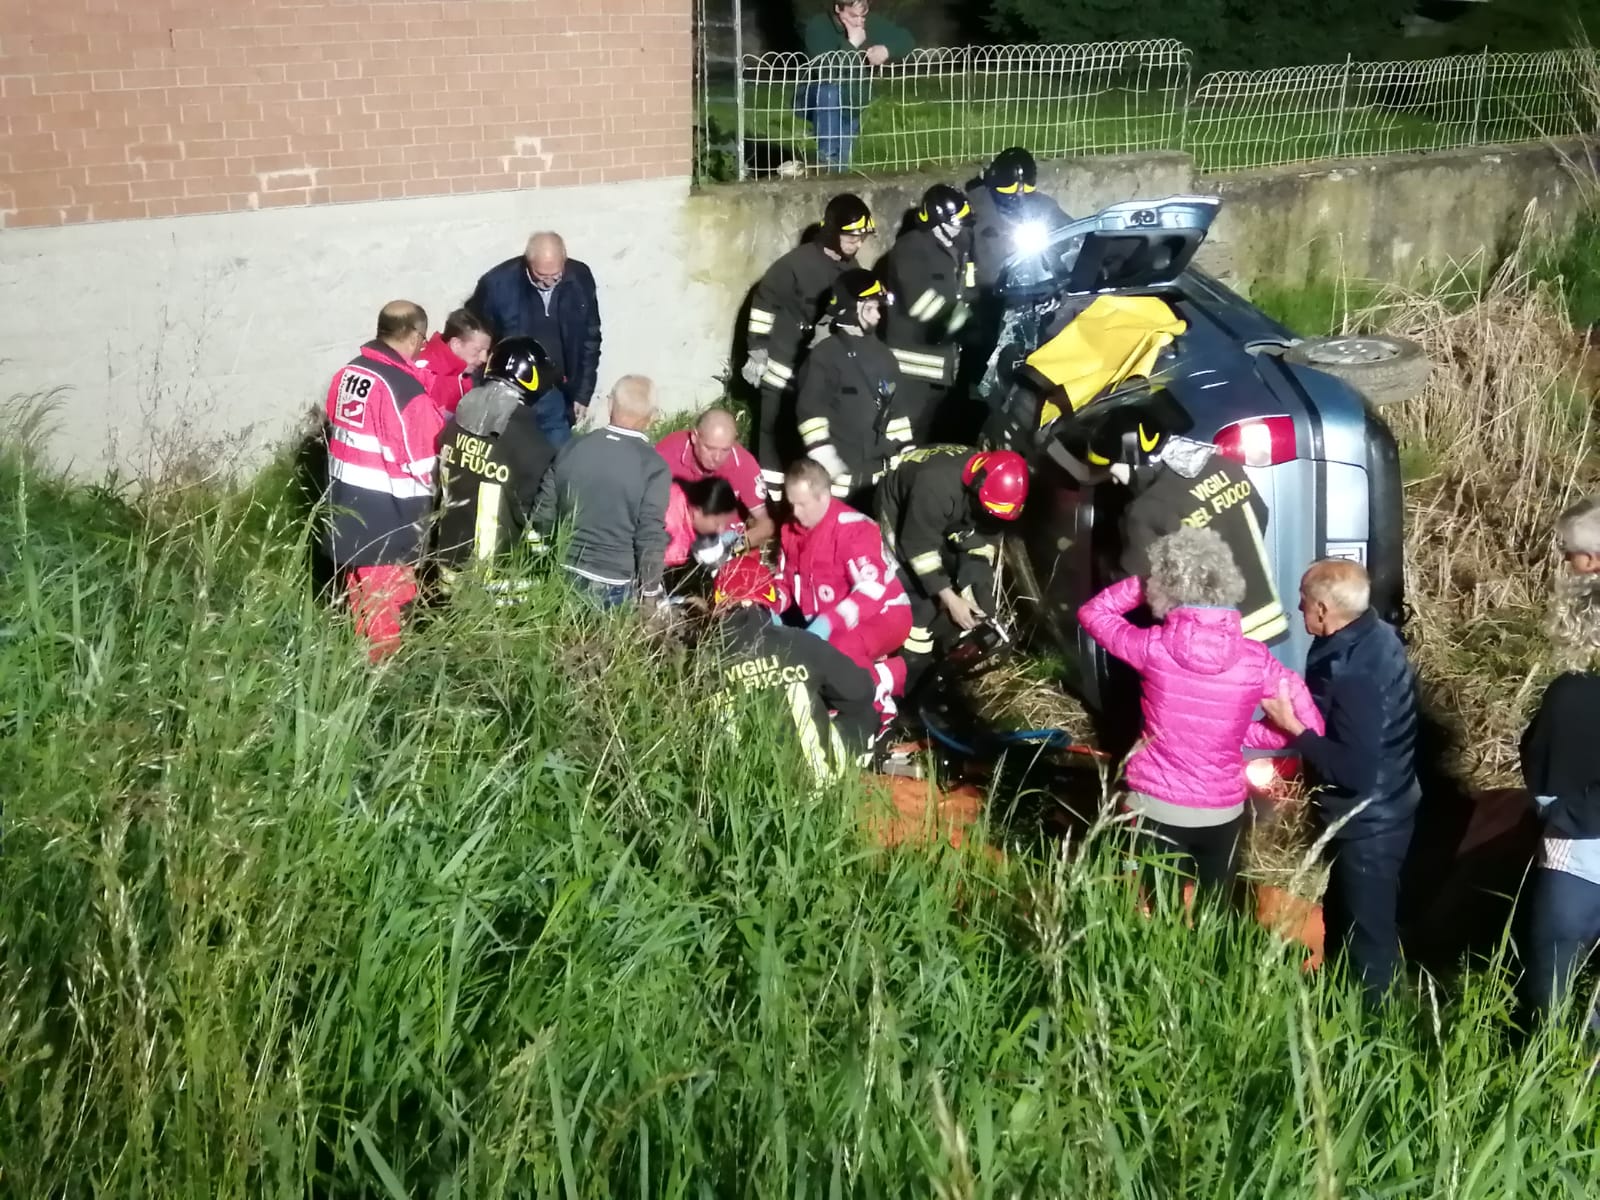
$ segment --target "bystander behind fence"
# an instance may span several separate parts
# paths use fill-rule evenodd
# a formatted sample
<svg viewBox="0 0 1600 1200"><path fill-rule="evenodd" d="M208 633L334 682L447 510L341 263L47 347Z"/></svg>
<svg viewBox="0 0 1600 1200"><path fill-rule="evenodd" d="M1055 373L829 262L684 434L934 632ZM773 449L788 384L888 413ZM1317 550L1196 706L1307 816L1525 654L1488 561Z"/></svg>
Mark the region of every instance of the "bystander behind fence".
<svg viewBox="0 0 1600 1200"><path fill-rule="evenodd" d="M1337 64L1215 73L1193 80L1191 51L1174 39L1119 43L920 49L901 61L872 69L856 54L743 56L733 100L701 99L712 140L735 150L737 177L821 170L812 133L818 81L838 84L825 92L836 116L856 129L847 169L870 174L981 160L1012 144L1026 145L1041 157L1162 150L1186 150L1203 172L1220 172L1331 158L1355 158L1582 135L1594 132L1594 114L1589 89L1600 61L1593 49L1520 54L1492 53L1401 62Z"/></svg>

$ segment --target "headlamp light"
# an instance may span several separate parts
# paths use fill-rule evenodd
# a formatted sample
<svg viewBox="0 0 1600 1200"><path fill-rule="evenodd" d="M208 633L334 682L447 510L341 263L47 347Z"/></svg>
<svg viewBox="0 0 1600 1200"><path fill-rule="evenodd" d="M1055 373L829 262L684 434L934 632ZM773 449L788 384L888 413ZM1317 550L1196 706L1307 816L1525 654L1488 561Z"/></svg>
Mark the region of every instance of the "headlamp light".
<svg viewBox="0 0 1600 1200"><path fill-rule="evenodd" d="M1036 255L1042 253L1050 244L1050 230L1042 221L1028 221L1015 226L1012 235L1013 250L1020 255Z"/></svg>

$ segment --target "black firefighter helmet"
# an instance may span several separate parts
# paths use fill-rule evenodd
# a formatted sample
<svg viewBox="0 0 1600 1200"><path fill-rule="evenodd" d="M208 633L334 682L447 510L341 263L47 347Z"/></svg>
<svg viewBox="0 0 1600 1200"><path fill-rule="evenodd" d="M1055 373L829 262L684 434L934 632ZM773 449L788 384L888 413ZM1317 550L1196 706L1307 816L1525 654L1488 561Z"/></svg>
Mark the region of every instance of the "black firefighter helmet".
<svg viewBox="0 0 1600 1200"><path fill-rule="evenodd" d="M516 386L523 394L523 403L531 403L557 383L552 360L540 342L530 336L517 335L503 339L492 348L484 368L485 380L500 380Z"/></svg>
<svg viewBox="0 0 1600 1200"><path fill-rule="evenodd" d="M953 226L959 229L971 226L972 214L966 195L952 185L940 183L931 186L925 193L916 214L919 225L926 228L930 227Z"/></svg>
<svg viewBox="0 0 1600 1200"><path fill-rule="evenodd" d="M858 196L852 193L843 193L833 197L827 202L821 227L823 246L841 255L840 238L845 235L869 236L877 230L868 205Z"/></svg>
<svg viewBox="0 0 1600 1200"><path fill-rule="evenodd" d="M1000 152L983 171L983 184L993 191L1008 196L1036 191L1038 173L1036 160L1032 154L1023 147L1013 146Z"/></svg>
<svg viewBox="0 0 1600 1200"><path fill-rule="evenodd" d="M841 273L828 294L825 315L830 322L850 326L859 326L859 306L862 301L876 299L882 304L890 303L890 295L880 279L872 271L862 268L852 268Z"/></svg>

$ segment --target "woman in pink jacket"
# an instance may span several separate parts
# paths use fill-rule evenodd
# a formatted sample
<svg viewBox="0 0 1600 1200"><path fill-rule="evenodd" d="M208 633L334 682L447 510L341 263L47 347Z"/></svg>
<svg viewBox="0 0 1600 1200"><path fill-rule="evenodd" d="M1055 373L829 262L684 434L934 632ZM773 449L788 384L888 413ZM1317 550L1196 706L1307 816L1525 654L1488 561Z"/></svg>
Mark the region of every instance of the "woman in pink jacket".
<svg viewBox="0 0 1600 1200"><path fill-rule="evenodd" d="M1150 853L1176 856L1181 869L1195 878L1198 888L1227 893L1235 876L1247 796L1242 749L1282 749L1288 744L1283 734L1253 716L1261 699L1277 695L1280 682L1286 682L1296 715L1307 727L1322 732L1322 720L1300 676L1279 664L1263 644L1244 638L1236 605L1244 596L1245 582L1224 540L1213 530L1184 528L1151 544L1149 581L1128 578L1102 591L1079 610L1079 623L1100 646L1135 669L1141 676L1143 731L1126 764L1125 808L1133 814L1137 834ZM1146 602L1159 625L1138 627L1124 616ZM1147 865L1144 882L1148 891L1156 873Z"/></svg>

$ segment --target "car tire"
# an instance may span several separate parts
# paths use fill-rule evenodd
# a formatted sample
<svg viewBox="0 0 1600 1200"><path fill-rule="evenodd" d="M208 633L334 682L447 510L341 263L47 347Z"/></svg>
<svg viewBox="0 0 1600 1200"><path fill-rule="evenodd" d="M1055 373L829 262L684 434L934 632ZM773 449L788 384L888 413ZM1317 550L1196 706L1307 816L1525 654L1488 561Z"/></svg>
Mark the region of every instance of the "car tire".
<svg viewBox="0 0 1600 1200"><path fill-rule="evenodd" d="M1340 337L1309 339L1296 343L1283 354L1286 360L1339 378L1358 390L1376 408L1409 400L1421 392L1431 374L1431 365L1422 347L1411 340L1384 335L1349 335Z"/></svg>

